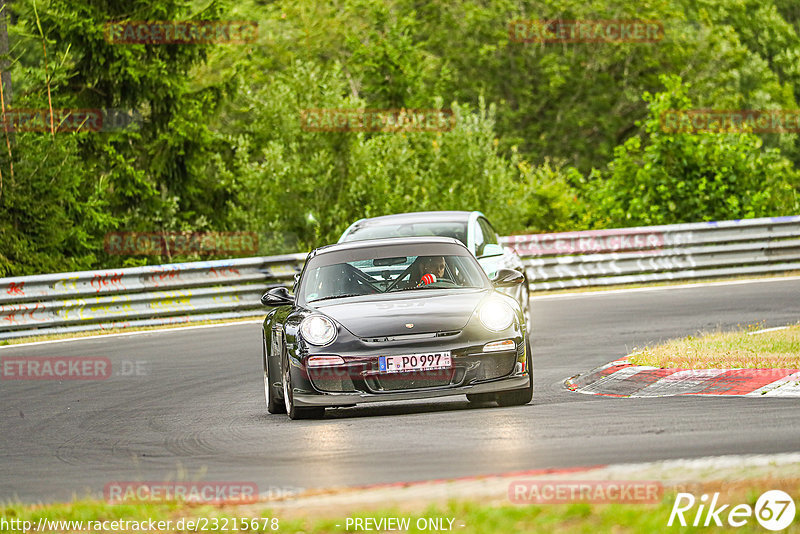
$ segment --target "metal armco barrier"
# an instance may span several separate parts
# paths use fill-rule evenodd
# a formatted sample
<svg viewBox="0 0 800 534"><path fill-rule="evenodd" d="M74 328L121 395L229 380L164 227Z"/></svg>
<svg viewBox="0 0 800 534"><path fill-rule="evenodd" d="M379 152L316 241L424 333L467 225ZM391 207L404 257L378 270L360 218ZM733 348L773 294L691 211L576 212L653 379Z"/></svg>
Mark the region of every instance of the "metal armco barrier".
<svg viewBox="0 0 800 534"><path fill-rule="evenodd" d="M780 217L601 230L503 237L503 244L516 250L525 262L531 291L674 280L765 274L800 270L800 216Z"/></svg>
<svg viewBox="0 0 800 534"><path fill-rule="evenodd" d="M290 285L295 274L300 272L306 253L288 255L163 265L133 268L43 275L0 279L0 340L34 335L157 325L262 315L264 311L259 299L268 286L280 284ZM514 249L523 257L532 291L657 281L765 274L800 270L800 216L770 218L503 237L503 244Z"/></svg>
<svg viewBox="0 0 800 534"><path fill-rule="evenodd" d="M278 256L185 263L132 268L42 275L0 279L0 340L34 335L169 324L201 320L226 319L258 315L263 310L259 298L269 285L291 285L295 274L300 272L306 253Z"/></svg>

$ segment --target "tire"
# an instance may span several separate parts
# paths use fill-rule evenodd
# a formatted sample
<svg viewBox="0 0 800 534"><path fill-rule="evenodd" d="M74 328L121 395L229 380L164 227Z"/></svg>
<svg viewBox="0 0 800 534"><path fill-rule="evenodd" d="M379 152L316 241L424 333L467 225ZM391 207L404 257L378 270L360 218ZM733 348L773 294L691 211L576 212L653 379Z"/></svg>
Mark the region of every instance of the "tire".
<svg viewBox="0 0 800 534"><path fill-rule="evenodd" d="M531 402L533 395L533 372L531 350L529 341L526 336L526 360L528 372L530 379L530 383L528 387L521 389L495 393L498 406L515 406L527 404Z"/></svg>
<svg viewBox="0 0 800 534"><path fill-rule="evenodd" d="M300 408L295 406L293 402L291 376L289 366L288 355L284 355L282 362L283 366L282 384L283 384L285 410L291 420L303 419L319 419L324 417L325 407L306 407Z"/></svg>
<svg viewBox="0 0 800 534"><path fill-rule="evenodd" d="M264 336L262 349L263 353L264 373L264 381L265 399L267 406L267 411L271 414L280 414L285 413L285 405L276 395L276 393L270 383L269 362L266 352L266 340Z"/></svg>

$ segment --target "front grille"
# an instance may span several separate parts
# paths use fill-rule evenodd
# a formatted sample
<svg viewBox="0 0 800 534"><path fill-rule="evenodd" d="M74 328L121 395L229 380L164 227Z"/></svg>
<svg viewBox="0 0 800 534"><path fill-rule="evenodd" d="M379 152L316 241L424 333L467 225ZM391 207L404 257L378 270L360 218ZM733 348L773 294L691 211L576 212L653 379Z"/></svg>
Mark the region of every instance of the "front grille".
<svg viewBox="0 0 800 534"><path fill-rule="evenodd" d="M347 371L333 368L322 368L318 369L309 369L309 377L314 387L320 391L341 393L342 392L352 392L356 391L354 384L351 378L347 373Z"/></svg>
<svg viewBox="0 0 800 534"><path fill-rule="evenodd" d="M455 330L457 331L445 331L439 332L419 333L401 334L389 336L362 338L360 338L362 342L369 344L393 342L409 342L427 339L432 339L459 335L461 331Z"/></svg>
<svg viewBox="0 0 800 534"><path fill-rule="evenodd" d="M376 375L371 380L372 389L388 391L397 391L436 387L447 386L452 382L455 371L454 368L438 370L414 372L410 373L396 373Z"/></svg>
<svg viewBox="0 0 800 534"><path fill-rule="evenodd" d="M505 376L511 373L517 360L517 356L516 352L506 352L508 353L485 354L480 356L481 365L479 367L476 378L479 380L487 380L500 377Z"/></svg>

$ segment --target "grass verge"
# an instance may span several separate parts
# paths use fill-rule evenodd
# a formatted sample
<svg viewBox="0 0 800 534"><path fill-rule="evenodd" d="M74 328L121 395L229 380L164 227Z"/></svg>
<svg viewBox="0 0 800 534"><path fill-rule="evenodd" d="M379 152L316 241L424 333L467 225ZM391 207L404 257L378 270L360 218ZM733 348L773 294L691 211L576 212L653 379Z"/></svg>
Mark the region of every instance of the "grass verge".
<svg viewBox="0 0 800 534"><path fill-rule="evenodd" d="M9 504L0 506L0 522L14 520L29 521L33 531L41 518L53 521L82 521L81 532L109 532L109 528L95 529L86 521L171 521L170 528L159 528L158 532L188 532L192 531L231 532L236 518L237 531L324 534L364 531L354 528L354 518L370 519L376 522L383 518L408 519L408 532L430 532L436 529L418 527L418 519L430 518L453 531L466 534L479 533L540 532L578 532L592 534L599 532L642 533L662 532L669 529L667 525L678 490L668 489L659 504L595 504L580 502L561 504L514 505L502 500L494 502L463 500L455 500L413 511L390 508L375 510L344 510L332 517L317 517L275 514L266 506L256 513L252 504L243 509L230 505L217 506L164 503L110 504L103 501L81 500L68 504L38 505ZM746 504L754 508L759 496L766 491L778 489L787 493L800 504L800 478L770 478L733 482L705 482L681 487L680 491L687 491L698 497L702 494L720 493L719 504ZM720 515L724 527L700 527L687 529L675 528L681 532L726 532L731 528L725 523L727 514ZM755 518L751 516L746 525L735 530L744 533L764 531ZM800 534L800 510L792 524L782 532ZM74 530L79 526L74 524L38 531L36 533ZM691 525L697 511L696 506L684 516ZM187 524L190 519L201 523L190 529ZM22 532L21 529L5 528L6 532ZM128 531L143 531L147 529L131 529L129 524ZM248 519L247 528L242 527Z"/></svg>
<svg viewBox="0 0 800 534"><path fill-rule="evenodd" d="M738 368L785 369L800 369L800 324L783 329L764 332L756 331L763 325L757 324L732 332L717 332L696 336L689 336L652 347L646 347L629 357L631 364L667 368L706 369L713 368L733 369Z"/></svg>

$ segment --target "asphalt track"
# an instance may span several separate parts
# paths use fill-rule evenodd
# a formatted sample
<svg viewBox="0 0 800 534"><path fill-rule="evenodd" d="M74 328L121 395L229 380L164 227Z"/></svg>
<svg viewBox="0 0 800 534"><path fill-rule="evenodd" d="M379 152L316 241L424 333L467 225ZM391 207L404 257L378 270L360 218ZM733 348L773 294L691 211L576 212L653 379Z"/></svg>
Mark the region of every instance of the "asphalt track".
<svg viewBox="0 0 800 534"><path fill-rule="evenodd" d="M139 362L143 376L115 376L103 381L0 381L0 500L47 501L101 494L105 484L116 481L200 480L255 482L262 492L293 488L344 486L456 477L543 468L557 468L717 455L800 451L800 400L773 398L699 398L621 399L583 395L565 390L564 379L625 355L636 346L720 327L724 329L764 321L766 327L795 323L800 319L800 279L662 290L552 296L532 300L535 402L523 407L470 407L464 397L407 403L387 403L329 411L323 421L291 421L285 416L267 414L264 404L260 349L260 324L251 324L2 348L0 356L101 356L111 358L116 374L126 362Z"/></svg>

